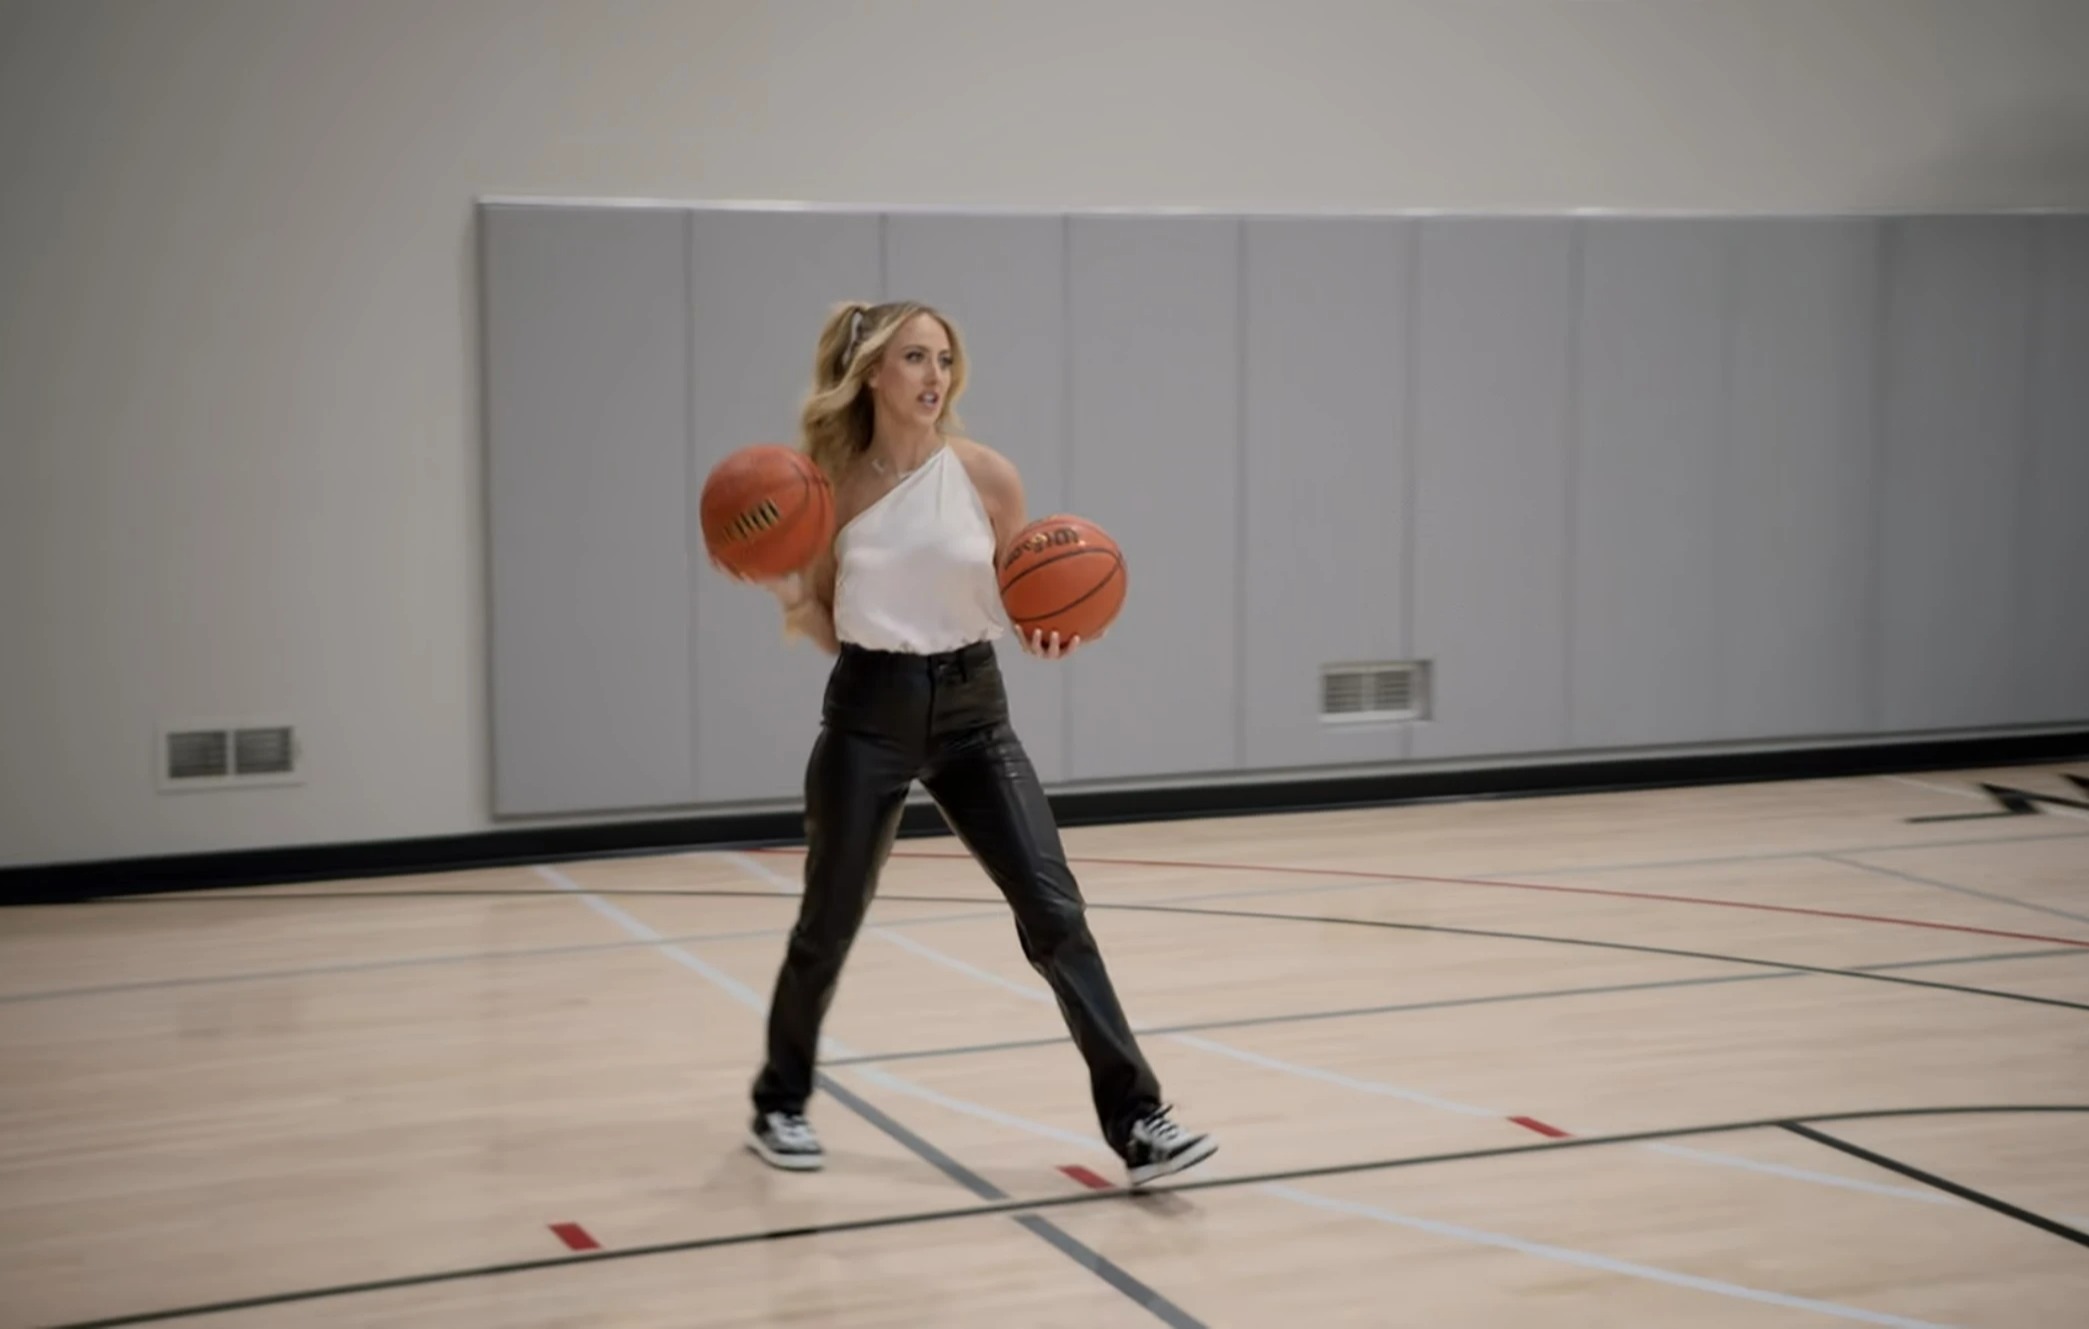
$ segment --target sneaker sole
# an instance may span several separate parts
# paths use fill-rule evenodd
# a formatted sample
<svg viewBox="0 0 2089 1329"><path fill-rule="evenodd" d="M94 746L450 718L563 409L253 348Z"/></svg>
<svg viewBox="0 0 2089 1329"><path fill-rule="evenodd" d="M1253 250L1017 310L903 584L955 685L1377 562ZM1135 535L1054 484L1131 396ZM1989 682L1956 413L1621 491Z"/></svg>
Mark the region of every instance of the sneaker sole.
<svg viewBox="0 0 2089 1329"><path fill-rule="evenodd" d="M1207 1137L1167 1160L1129 1169L1130 1184L1134 1189L1153 1180L1178 1173L1205 1161L1218 1151L1218 1143L1214 1138Z"/></svg>
<svg viewBox="0 0 2089 1329"><path fill-rule="evenodd" d="M782 1154L772 1150L757 1136L750 1134L747 1143L749 1149L769 1165L783 1170L800 1171L816 1171L823 1166L823 1155Z"/></svg>

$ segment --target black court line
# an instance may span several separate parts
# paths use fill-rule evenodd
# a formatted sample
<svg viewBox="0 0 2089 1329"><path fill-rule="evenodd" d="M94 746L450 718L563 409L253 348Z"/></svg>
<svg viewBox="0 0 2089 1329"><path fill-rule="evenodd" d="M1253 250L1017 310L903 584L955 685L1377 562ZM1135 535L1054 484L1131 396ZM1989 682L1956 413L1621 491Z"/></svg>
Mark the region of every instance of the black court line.
<svg viewBox="0 0 2089 1329"><path fill-rule="evenodd" d="M259 892L248 895L122 897L136 903L236 903L253 899L267 902L458 898L547 898L567 893L555 888L518 887L482 890L412 889L408 890L280 893ZM1529 934L1489 933L1446 925L1396 924L1348 918L1189 908L1189 901L1313 893L1316 888L1260 890L1167 896L1149 903L1086 901L1088 909L1196 913L1402 927L1457 933L1519 937L1575 943L1571 938L1532 938ZM1785 909L1742 902L1732 906L1846 922L1909 926L1945 933L2008 937L2089 948L2089 939L2011 932L1934 920ZM749 888L678 888L625 890L589 887L590 893L607 898L664 898L801 900L800 894ZM1408 883L1495 886L1539 891L1584 889L1476 878L1384 876L1335 872L1335 876L1363 878L1346 884L1361 889ZM1006 903L994 897L882 892L875 898L888 902L976 906L984 910ZM1596 891L1615 898L1661 904L1716 905L1718 901L1622 891ZM1279 875L1322 871L1276 865L1180 864L1232 871L1256 870ZM1127 860L1095 860L1107 866L1164 866ZM934 860L967 861L963 854L926 855Z"/></svg>
<svg viewBox="0 0 2089 1329"><path fill-rule="evenodd" d="M1211 909L1183 906L1120 904L1090 904L1091 909L1131 912L1150 912L1228 918L1341 925L1578 946L1704 960L1896 984L2088 1011L2089 1003L2000 990L1937 982L1891 974L1633 943L1446 925L1261 911Z"/></svg>
<svg viewBox="0 0 2089 1329"><path fill-rule="evenodd" d="M0 1005L158 989L348 973L482 959L503 960L614 950L659 944L648 941L621 941L496 952L477 952L131 982L0 995ZM1999 844L2089 837L2086 832L1938 842L1915 846L1882 846L1842 851L1812 851L1599 865L1544 870L1540 875L1804 858L1820 859L2076 921L2089 922L2089 917L1981 890L1943 883L1893 869L1835 857L1839 853ZM398 899L562 896L565 892L537 887L458 889L425 888L343 891L274 891L259 887L227 892L106 897L72 903L104 905L130 903L207 903L392 900ZM593 894L619 897L789 899L797 897L753 888L600 888L590 888ZM889 927L1000 917L1006 903L997 897L949 897L886 893L877 898L897 903L959 903L979 906L982 912L898 920ZM1199 893L1165 898L1139 908L1186 905L1201 901L1372 888L1394 883L1369 880L1331 885ZM665 939L675 943L753 939L779 933L774 927L730 932L686 934ZM1912 966L1853 966L1858 971ZM1111 908L1107 903L1091 902L1092 908Z"/></svg>
<svg viewBox="0 0 2089 1329"><path fill-rule="evenodd" d="M505 952L446 953L338 963L297 968L186 976L0 994L0 1005L19 1004L194 987L338 976L476 961L495 962L512 958L557 958L643 948L659 944L642 940L596 942Z"/></svg>
<svg viewBox="0 0 2089 1329"><path fill-rule="evenodd" d="M1822 857L1827 855L1918 851L1923 850L2046 842L2060 840L2089 839L2089 831L2066 831L2002 837L1955 838L1909 844L1867 845L1729 855L1683 859L1645 860L1552 867L1525 867L1475 874L1482 877L1526 873L1546 877L1562 875L1771 862Z"/></svg>
<svg viewBox="0 0 2089 1329"><path fill-rule="evenodd" d="M1119 1201L1142 1202L1141 1192L1113 1188L1070 1192L1037 1198L997 1200L974 1206L897 1214L727 1234L635 1247L617 1248L327 1286L45 1326L49 1329L108 1329L295 1304L368 1293L457 1282L610 1261L666 1255ZM1602 1136L1576 1136L1531 1143L1174 1182L1145 1194L1168 1196L1310 1179L1663 1140L1735 1133L1812 1123L1980 1115L2089 1114L2089 1104L1998 1104L1841 1111L1649 1130Z"/></svg>
<svg viewBox="0 0 2089 1329"><path fill-rule="evenodd" d="M1134 1029L1137 1037L1149 1037L1498 1004L1536 1002L1577 997L1762 982L1814 976L1788 970L1526 991L1192 1022ZM822 1064L833 1067L1025 1050L1057 1046L1069 1041L1064 1035L897 1051L826 1059ZM1882 963L1853 967L1854 972L1877 972L2065 957L2089 957L2089 953L2073 948L2036 950Z"/></svg>
<svg viewBox="0 0 2089 1329"><path fill-rule="evenodd" d="M1407 884L1457 885L1600 895L1659 904L1747 909L1877 925L1907 926L1941 932L2004 937L2089 948L2089 939L2009 931L1929 919L1848 913L1738 901L1482 878L1391 874L1299 867L1092 858L1078 861L1108 867L1162 867L1286 875L1317 875L1344 879L1344 886L1327 889L1364 889ZM288 901L465 898L531 898L559 893L549 889L518 887L476 890L419 889L356 891L257 892L241 895L123 897L98 903ZM642 898L801 899L799 893L720 888L590 889L596 896ZM1199 911L1180 907L1189 901L1314 893L1318 887L1276 888L1166 896L1149 904L1086 902L1091 909L1153 909L1171 905L1188 914ZM998 902L992 897L880 893L879 900L990 906ZM915 861L969 862L964 854L915 854Z"/></svg>
<svg viewBox="0 0 2089 1329"><path fill-rule="evenodd" d="M1991 891L1946 882L1893 868L1863 862L1846 856L1823 854L1816 856L1823 860L1877 875L1888 876L1912 883L2082 923L2089 923L2089 916Z"/></svg>
<svg viewBox="0 0 2089 1329"><path fill-rule="evenodd" d="M1782 1123L1785 1130L1928 1185L1934 1188L2062 1237L2080 1245L2089 1246L2089 1233L2048 1218L1950 1180L1796 1122Z"/></svg>
<svg viewBox="0 0 2089 1329"><path fill-rule="evenodd" d="M1205 1325L1118 1265L1045 1220L1031 1215L1018 1219L1022 1225L1174 1329L1208 1329ZM1006 1201L1011 1197L918 1134L828 1076L816 1076L821 1089L982 1199L993 1202Z"/></svg>
<svg viewBox="0 0 2089 1329"><path fill-rule="evenodd" d="M2089 1011L2089 1003L2036 995L1917 979L1898 975L1645 944L1448 925L1272 911L1204 908L1184 905L1090 902L1086 906L1092 911L1155 913L1218 918L1319 924L1511 940L1658 955L1904 985L2026 1003ZM758 899L795 905L800 897L772 891L705 889L621 892L588 888L589 893L605 897L642 898L647 896ZM999 903L992 898L894 893L877 897L890 902L989 906ZM570 893L548 888L538 890L450 892L403 891L394 893L403 899L428 895L565 895ZM340 897L355 899L383 898L378 892L353 892ZM283 895L260 897L277 900L310 899L314 896ZM150 902L166 897L139 897Z"/></svg>
<svg viewBox="0 0 2089 1329"><path fill-rule="evenodd" d="M181 892L111 897L46 904L34 903L18 907L51 909L104 908L116 906L185 905L365 901L363 900L569 898L571 893L552 887L519 886L491 888L402 888L290 891L258 887L208 893ZM798 898L773 889L684 887L660 888L628 888L585 886L586 893L613 898L728 898L794 900ZM880 894L877 899L1006 906L999 897L916 897ZM517 868L549 865L529 864Z"/></svg>
<svg viewBox="0 0 2089 1329"><path fill-rule="evenodd" d="M0 1006L151 991L325 977L470 963L503 963L655 948L666 945L691 945L782 937L788 933L787 925L753 929L665 935L657 940L635 939L489 951L453 952L266 970L250 970L0 994ZM1005 904L1001 910L928 915L877 926L916 926L1006 917Z"/></svg>
<svg viewBox="0 0 2089 1329"><path fill-rule="evenodd" d="M330 977L471 963L505 963L562 958L658 947L765 939L785 935L788 927L773 926L743 930L665 935L657 941L636 939L493 951L452 952L277 969L227 972L0 994L0 1006L179 989ZM1141 1030L1141 1034L1163 1034L1296 1021L1506 1001L1761 980L1797 974L1751 974L1537 992L1268 1017ZM1857 971L1879 971L2089 954L2086 949L2056 949L1852 966ZM957 914L933 914L875 925L890 930L960 921L991 921L1007 918L1004 908ZM1047 1045L1054 1039L1015 1041L952 1051L985 1051ZM942 1054L932 1049L922 1053L893 1053L892 1058Z"/></svg>

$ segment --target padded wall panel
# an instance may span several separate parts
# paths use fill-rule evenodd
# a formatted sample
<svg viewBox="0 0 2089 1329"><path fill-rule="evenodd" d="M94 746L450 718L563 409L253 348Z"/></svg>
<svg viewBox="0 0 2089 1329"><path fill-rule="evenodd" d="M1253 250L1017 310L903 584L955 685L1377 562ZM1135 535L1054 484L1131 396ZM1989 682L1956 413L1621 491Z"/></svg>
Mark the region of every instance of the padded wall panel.
<svg viewBox="0 0 2089 1329"><path fill-rule="evenodd" d="M2030 375L2030 463L2019 567L2015 645L2022 667L2017 718L2028 721L2089 720L2089 218L2046 218L2035 223L2033 348Z"/></svg>
<svg viewBox="0 0 2089 1329"><path fill-rule="evenodd" d="M1719 569L1720 467L1727 402L1725 369L1731 224L1690 219L1607 219L1583 223L1570 531L1573 583L1569 603L1570 742L1581 748L1700 740L1715 732L1721 705Z"/></svg>
<svg viewBox="0 0 2089 1329"><path fill-rule="evenodd" d="M688 736L693 712L687 608L690 585L683 498L688 479L686 385L688 334L683 217L665 211L487 207L481 211L488 506L494 812L504 815L614 811L687 803L697 795Z"/></svg>
<svg viewBox="0 0 2089 1329"><path fill-rule="evenodd" d="M1244 758L1251 769L1381 761L1406 755L1407 723L1324 723L1319 716L1321 666L1405 659L1407 650L1409 333L1413 222L1366 219L1251 220L1246 226L1244 543L1242 564Z"/></svg>
<svg viewBox="0 0 2089 1329"><path fill-rule="evenodd" d="M1069 660L1071 721L1067 771L1074 778L1210 773L1239 765L1239 511L1241 328L1240 293L1241 223L1228 218L1083 217L1070 221L1071 448L1067 506L1110 530L1126 551L1131 587L1124 615L1094 652Z"/></svg>
<svg viewBox="0 0 2089 1329"><path fill-rule="evenodd" d="M1411 755L1427 757L1556 750L1566 744L1566 537L1575 242L1573 224L1560 218L1427 220L1420 223L1414 375L1414 654L1433 662L1433 719L1413 731Z"/></svg>
<svg viewBox="0 0 2089 1329"><path fill-rule="evenodd" d="M1881 598L1881 723L1888 732L1987 724L2017 720L2025 638L2018 637L2024 492L2027 485L2031 222L2008 218L1901 219L1888 224L1883 443L1879 484L1882 509Z"/></svg>
<svg viewBox="0 0 2089 1329"><path fill-rule="evenodd" d="M1722 738L1862 732L1870 722L1876 652L1870 602L1876 583L1873 476L1877 437L1874 329L1878 311L1878 229L1872 222L1769 219L1759 225L1726 227L1733 239L1725 430L1719 442L1714 605L1718 613L1717 692L1709 735Z"/></svg>

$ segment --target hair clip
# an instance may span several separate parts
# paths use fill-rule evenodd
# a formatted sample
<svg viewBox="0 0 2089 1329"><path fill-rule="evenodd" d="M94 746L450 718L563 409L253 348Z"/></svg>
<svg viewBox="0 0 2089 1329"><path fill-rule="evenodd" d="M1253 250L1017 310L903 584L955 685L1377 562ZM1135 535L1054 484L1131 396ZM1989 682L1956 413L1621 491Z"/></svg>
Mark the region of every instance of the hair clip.
<svg viewBox="0 0 2089 1329"><path fill-rule="evenodd" d="M843 352L843 364L845 368L853 358L853 354L861 338L863 319L863 310L857 309L852 314L848 339Z"/></svg>

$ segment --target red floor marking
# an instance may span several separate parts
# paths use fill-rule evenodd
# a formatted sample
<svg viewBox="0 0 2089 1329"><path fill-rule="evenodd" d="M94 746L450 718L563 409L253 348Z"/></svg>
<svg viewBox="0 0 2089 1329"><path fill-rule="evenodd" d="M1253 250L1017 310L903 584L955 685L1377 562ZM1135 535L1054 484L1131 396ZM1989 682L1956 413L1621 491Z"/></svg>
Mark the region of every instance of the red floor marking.
<svg viewBox="0 0 2089 1329"><path fill-rule="evenodd" d="M1515 1116L1508 1119L1513 1123L1540 1134L1554 1138L1568 1138L1570 1133L1528 1116Z"/></svg>
<svg viewBox="0 0 2089 1329"><path fill-rule="evenodd" d="M1063 1173L1079 1183L1092 1189L1104 1190L1112 1188L1112 1184L1092 1170L1080 1165L1067 1165L1060 1168Z"/></svg>
<svg viewBox="0 0 2089 1329"><path fill-rule="evenodd" d="M1662 893L1538 883L1341 869L1101 857L1069 856L1070 863L1106 866L1149 867L1182 870L1316 876L1367 881L1412 882L1585 895L1797 915L1900 926L2045 943L2089 949L2089 940L1902 917ZM967 856L919 851L895 851L890 857L968 861ZM768 847L755 852L802 853L802 849Z"/></svg>
<svg viewBox="0 0 2089 1329"><path fill-rule="evenodd" d="M551 1230L572 1250L579 1251L599 1249L599 1243L577 1223L557 1223L551 1225Z"/></svg>

